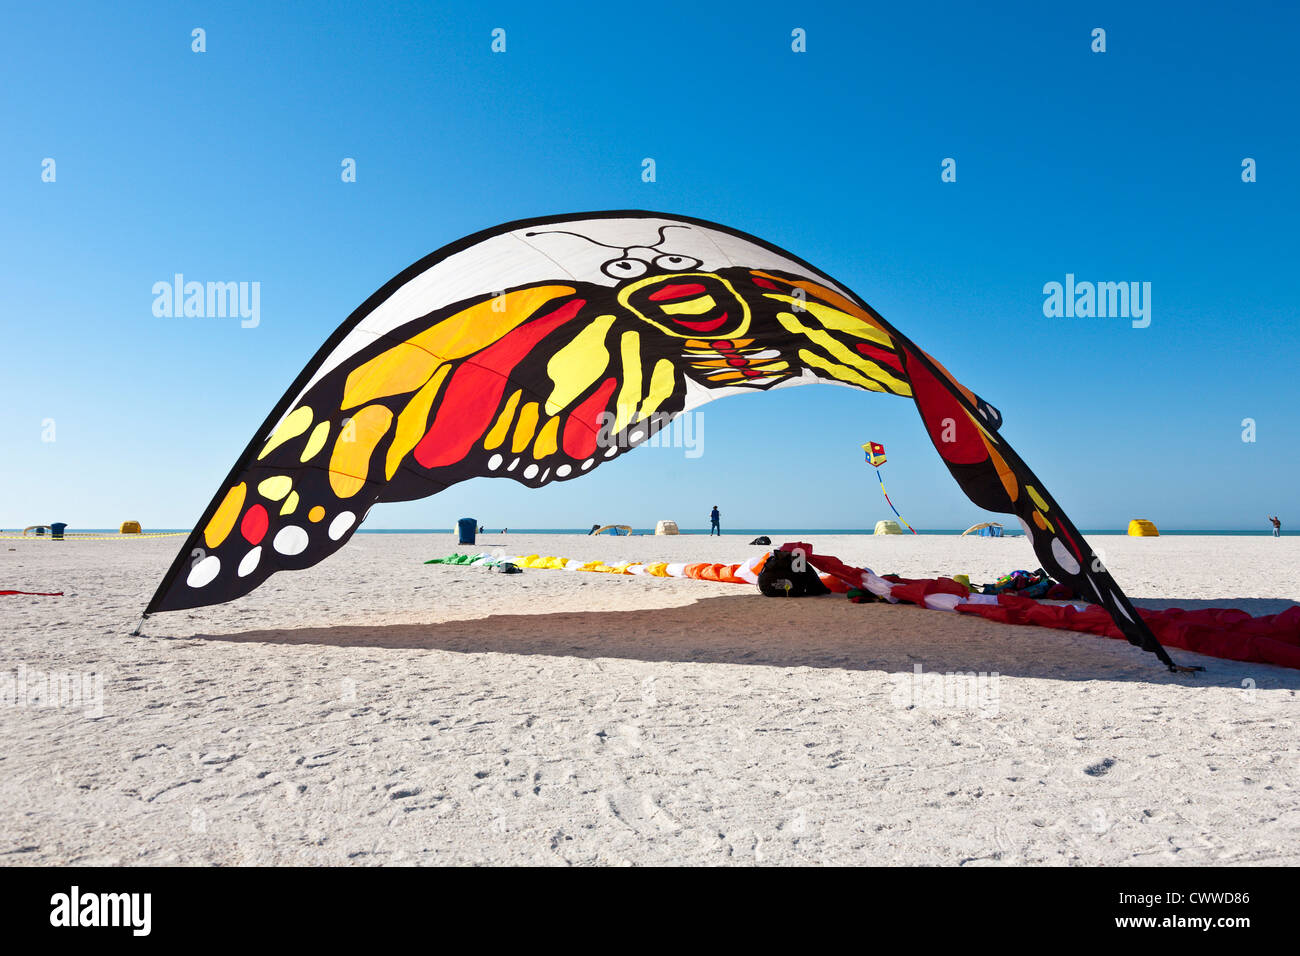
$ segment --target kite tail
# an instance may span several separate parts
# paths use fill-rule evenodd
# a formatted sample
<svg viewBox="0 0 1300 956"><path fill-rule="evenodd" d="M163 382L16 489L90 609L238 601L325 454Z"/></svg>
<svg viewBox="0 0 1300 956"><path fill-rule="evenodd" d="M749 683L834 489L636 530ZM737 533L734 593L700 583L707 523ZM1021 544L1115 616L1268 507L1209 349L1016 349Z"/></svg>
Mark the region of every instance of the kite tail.
<svg viewBox="0 0 1300 956"><path fill-rule="evenodd" d="M918 534L915 530L901 515L893 504L888 495L884 485L878 468L876 473L884 498L900 521L907 527L912 534Z"/></svg>

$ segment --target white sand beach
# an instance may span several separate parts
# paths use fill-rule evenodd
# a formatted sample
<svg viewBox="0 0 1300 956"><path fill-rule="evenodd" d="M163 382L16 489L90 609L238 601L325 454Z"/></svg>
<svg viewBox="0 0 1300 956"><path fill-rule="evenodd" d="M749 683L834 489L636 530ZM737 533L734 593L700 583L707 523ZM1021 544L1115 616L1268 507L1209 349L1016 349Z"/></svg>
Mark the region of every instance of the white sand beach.
<svg viewBox="0 0 1300 956"><path fill-rule="evenodd" d="M1208 669L1197 676L1171 675L1151 656L1123 642L1064 631L1008 626L909 606L855 605L841 597L769 600L748 586L543 570L514 575L420 563L457 550L452 535L361 535L315 569L275 576L252 595L226 605L153 617L139 638L127 635L183 538L124 541L0 541L0 588L67 592L63 598L0 597L1 673L34 686L50 673L91 691L91 700L54 705L10 695L0 708L0 857L3 864L1190 864L1300 864L1300 745L1296 731L1300 671L1171 653ZM1092 537L1120 585L1142 607L1241 607L1257 615L1285 610L1299 597L1300 537ZM969 573L976 582L1037 563L1024 538L805 536L820 552L908 577ZM747 536L603 537L480 535L478 550L614 559L739 561L755 552ZM978 700L937 701L903 694L918 664L924 673L985 672Z"/></svg>

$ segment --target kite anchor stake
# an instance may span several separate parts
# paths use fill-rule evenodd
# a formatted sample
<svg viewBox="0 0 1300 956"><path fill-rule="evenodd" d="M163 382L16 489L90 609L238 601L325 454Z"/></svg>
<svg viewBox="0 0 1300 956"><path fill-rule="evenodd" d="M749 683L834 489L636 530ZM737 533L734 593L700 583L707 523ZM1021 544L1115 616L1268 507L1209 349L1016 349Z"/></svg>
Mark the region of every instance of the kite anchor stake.
<svg viewBox="0 0 1300 956"><path fill-rule="evenodd" d="M1205 666L1189 665L1178 665L1170 663L1168 668L1171 673L1183 673L1194 674L1205 670Z"/></svg>
<svg viewBox="0 0 1300 956"><path fill-rule="evenodd" d="M130 631L130 636L141 636L141 628L149 616L147 613L142 615L134 630Z"/></svg>

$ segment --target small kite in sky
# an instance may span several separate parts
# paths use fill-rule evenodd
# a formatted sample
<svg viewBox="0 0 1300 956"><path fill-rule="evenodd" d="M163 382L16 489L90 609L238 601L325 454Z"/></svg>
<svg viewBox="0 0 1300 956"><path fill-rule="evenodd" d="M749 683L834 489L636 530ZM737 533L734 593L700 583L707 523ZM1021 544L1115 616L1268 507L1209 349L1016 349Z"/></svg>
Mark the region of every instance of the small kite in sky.
<svg viewBox="0 0 1300 956"><path fill-rule="evenodd" d="M915 529L903 518L890 498L884 485L879 467L887 462L884 446L875 442L869 442L861 446L865 453L867 463L873 466L884 498L894 513L903 524L912 534L916 534Z"/></svg>

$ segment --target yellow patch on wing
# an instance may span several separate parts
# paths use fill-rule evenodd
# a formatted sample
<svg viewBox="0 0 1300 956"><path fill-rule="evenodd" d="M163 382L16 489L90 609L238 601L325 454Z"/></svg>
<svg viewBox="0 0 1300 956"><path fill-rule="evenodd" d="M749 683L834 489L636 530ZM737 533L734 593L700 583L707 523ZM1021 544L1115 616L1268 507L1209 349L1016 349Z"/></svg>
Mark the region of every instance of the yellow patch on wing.
<svg viewBox="0 0 1300 956"><path fill-rule="evenodd" d="M539 404L535 402L529 402L521 409L516 426L511 446L514 453L519 453L523 451L533 438L539 416Z"/></svg>
<svg viewBox="0 0 1300 956"><path fill-rule="evenodd" d="M620 354L622 369L622 384L619 390L616 406L616 420L612 431L617 434L632 421L642 397L641 393L643 374L640 352L640 334L634 330L624 331L620 339Z"/></svg>
<svg viewBox="0 0 1300 956"><path fill-rule="evenodd" d="M257 487L258 493L271 501L279 501L287 495L292 487L292 478L287 475L278 475L266 479L260 482Z"/></svg>
<svg viewBox="0 0 1300 956"><path fill-rule="evenodd" d="M650 388L644 401L641 406L641 418L646 418L653 414L662 403L672 394L674 385L674 367L673 362L667 359L659 359L656 363L651 376Z"/></svg>
<svg viewBox="0 0 1300 956"><path fill-rule="evenodd" d="M426 432L430 408L443 382L451 370L451 365L443 365L408 403L398 416L394 437L387 452L385 468L386 477L391 479L407 454L415 447Z"/></svg>
<svg viewBox="0 0 1300 956"><path fill-rule="evenodd" d="M209 548L217 548L226 538L232 529L242 509L247 493L247 484L242 482L228 490L221 503L204 529L204 540Z"/></svg>
<svg viewBox="0 0 1300 956"><path fill-rule="evenodd" d="M862 375L852 368L828 360L807 349L800 349L798 354L801 360L810 367L821 369L839 380L870 390L882 392L887 391L881 384Z"/></svg>
<svg viewBox="0 0 1300 956"><path fill-rule="evenodd" d="M280 516L285 516L293 514L297 507L300 501L300 497L298 491L292 491L285 500L279 512Z"/></svg>
<svg viewBox="0 0 1300 956"><path fill-rule="evenodd" d="M709 311L717 306L716 300L711 295L704 295L682 301L663 303L658 307L664 314L675 315L699 315Z"/></svg>
<svg viewBox="0 0 1300 956"><path fill-rule="evenodd" d="M366 406L355 414L336 440L331 454L329 480L334 493L341 498L348 498L356 494L364 485L369 474L370 458L376 446L386 433L393 419L393 414L386 406L375 404Z"/></svg>
<svg viewBox="0 0 1300 956"><path fill-rule="evenodd" d="M595 318L568 343L557 351L547 363L547 372L555 386L545 404L545 414L554 415L567 407L592 384L608 368L610 355L603 341L615 319L614 315L603 315Z"/></svg>
<svg viewBox="0 0 1300 956"><path fill-rule="evenodd" d="M558 433L560 421L560 417L556 416L549 419L540 431L533 448L534 459L541 460L555 453L558 448Z"/></svg>
<svg viewBox="0 0 1300 956"><path fill-rule="evenodd" d="M779 322L790 331L803 335L826 351L836 361L820 358L811 364L828 372L838 379L877 391L906 395L911 395L910 385L872 362L855 353L823 329L814 328L804 324L792 313L782 312L777 314ZM800 350L801 357L812 354L806 350Z"/></svg>
<svg viewBox="0 0 1300 956"><path fill-rule="evenodd" d="M330 429L330 422L322 421L313 429L300 456L300 462L305 463L311 460L324 446L327 440Z"/></svg>
<svg viewBox="0 0 1300 956"><path fill-rule="evenodd" d="M795 286L813 294L837 309L866 323L883 333L884 329L877 319L856 303L831 289L816 282L802 279L794 280L786 279L757 270L752 270L752 274L763 277L776 282Z"/></svg>
<svg viewBox="0 0 1300 956"><path fill-rule="evenodd" d="M259 455L258 460L265 458L269 453L285 442L305 432L312 421L314 416L313 410L308 406L303 405L291 412L281 423L268 441Z"/></svg>
<svg viewBox="0 0 1300 956"><path fill-rule="evenodd" d="M764 297L786 304L813 316L825 327L864 339L889 348L893 348L892 339L874 325L866 324L858 318L814 300L801 300L794 297L765 292Z"/></svg>
<svg viewBox="0 0 1300 956"><path fill-rule="evenodd" d="M347 377L341 409L345 410L379 399L412 391L424 384L441 363L465 357L492 343L528 319L553 299L574 294L575 289L565 286L543 286L512 291L482 301L444 319L427 329L398 344L353 370Z"/></svg>
<svg viewBox="0 0 1300 956"><path fill-rule="evenodd" d="M505 406L495 423L484 438L484 449L492 450L500 446L508 433L509 426L513 420L516 408L522 394L522 390L516 390L508 399Z"/></svg>

